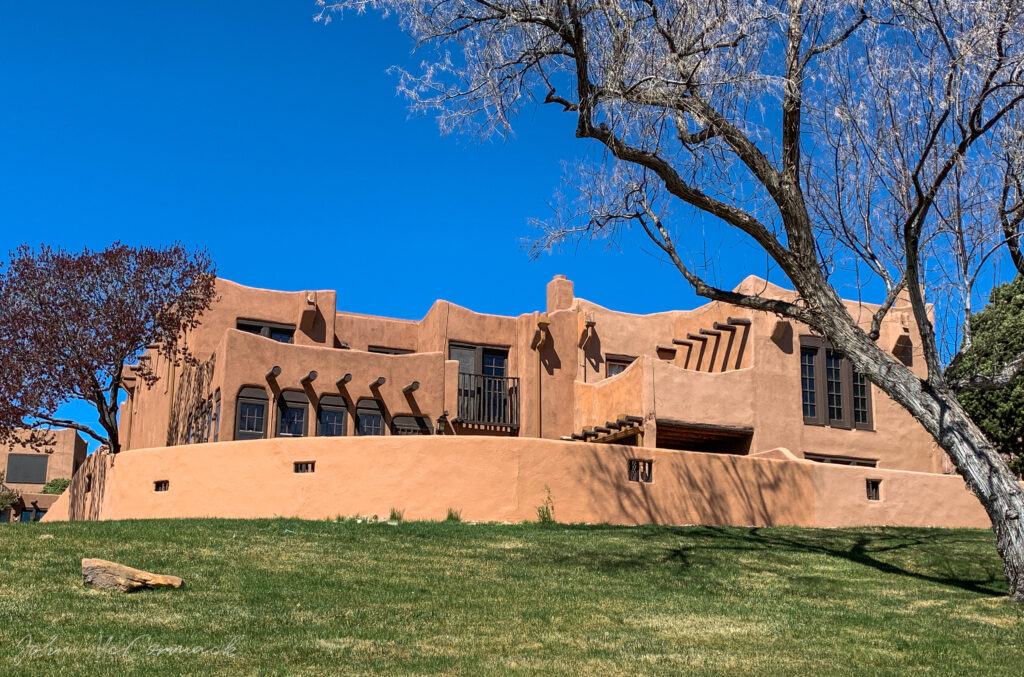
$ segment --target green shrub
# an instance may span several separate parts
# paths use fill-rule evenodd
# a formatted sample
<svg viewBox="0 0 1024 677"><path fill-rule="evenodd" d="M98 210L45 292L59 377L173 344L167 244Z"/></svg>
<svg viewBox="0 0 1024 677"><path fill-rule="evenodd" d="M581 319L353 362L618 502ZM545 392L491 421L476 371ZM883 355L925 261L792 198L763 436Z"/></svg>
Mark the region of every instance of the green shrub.
<svg viewBox="0 0 1024 677"><path fill-rule="evenodd" d="M461 511L454 509L456 508L449 507L447 510L446 521L455 522L461 522Z"/></svg>
<svg viewBox="0 0 1024 677"><path fill-rule="evenodd" d="M537 509L538 521L541 523L552 523L555 521L554 514L555 507L550 488L549 486L545 485L546 497L544 501Z"/></svg>
<svg viewBox="0 0 1024 677"><path fill-rule="evenodd" d="M40 493L47 494L61 494L66 490L70 483L70 479L64 478L54 478L47 482Z"/></svg>
<svg viewBox="0 0 1024 677"><path fill-rule="evenodd" d="M396 521L401 522L403 519L404 511L398 509L394 507L390 509L389 521Z"/></svg>

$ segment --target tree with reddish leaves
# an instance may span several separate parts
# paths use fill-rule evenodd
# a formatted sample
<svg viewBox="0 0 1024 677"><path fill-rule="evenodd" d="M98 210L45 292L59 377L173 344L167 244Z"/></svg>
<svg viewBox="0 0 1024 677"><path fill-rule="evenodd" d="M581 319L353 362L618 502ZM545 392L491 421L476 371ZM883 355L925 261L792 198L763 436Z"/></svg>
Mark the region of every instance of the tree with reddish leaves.
<svg viewBox="0 0 1024 677"><path fill-rule="evenodd" d="M107 446L113 453L119 452L118 409L126 366L147 386L157 381L152 361L138 359L148 346L161 358L176 363L194 360L183 340L215 298L215 267L206 251L190 252L179 244L163 248L132 247L116 242L103 251L85 250L77 254L44 246L35 251L25 245L10 254L9 262L0 269L0 406L0 444L25 442L37 448L48 441L47 431L53 427L73 428ZM95 406L99 427L57 416L60 406L76 399ZM29 429L29 435L14 435L18 429Z"/></svg>

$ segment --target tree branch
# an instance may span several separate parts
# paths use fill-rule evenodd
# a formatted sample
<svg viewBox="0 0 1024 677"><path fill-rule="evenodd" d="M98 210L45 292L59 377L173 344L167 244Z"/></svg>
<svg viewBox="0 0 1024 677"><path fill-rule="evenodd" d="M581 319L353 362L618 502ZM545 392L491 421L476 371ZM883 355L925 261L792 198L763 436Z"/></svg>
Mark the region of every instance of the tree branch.
<svg viewBox="0 0 1024 677"><path fill-rule="evenodd" d="M950 382L950 386L957 393L968 391L989 391L1001 389L1007 385L1018 375L1024 372L1024 353L1021 353L1005 364L996 374L990 375L977 374Z"/></svg>

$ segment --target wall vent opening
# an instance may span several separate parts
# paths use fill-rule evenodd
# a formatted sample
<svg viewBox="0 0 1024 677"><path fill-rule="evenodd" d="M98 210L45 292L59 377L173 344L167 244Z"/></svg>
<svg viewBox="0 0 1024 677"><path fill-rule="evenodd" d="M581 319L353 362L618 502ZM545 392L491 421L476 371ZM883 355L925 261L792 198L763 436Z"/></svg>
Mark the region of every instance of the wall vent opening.
<svg viewBox="0 0 1024 677"><path fill-rule="evenodd" d="M294 473L311 473L315 472L315 461L308 461L304 462L294 462Z"/></svg>
<svg viewBox="0 0 1024 677"><path fill-rule="evenodd" d="M154 491L159 492L165 492L169 490L169 480L159 480L154 482Z"/></svg>
<svg viewBox="0 0 1024 677"><path fill-rule="evenodd" d="M653 460L629 459L627 468L628 472L628 478L629 482L649 483L653 481Z"/></svg>
<svg viewBox="0 0 1024 677"><path fill-rule="evenodd" d="M870 501L880 501L880 490L881 480L877 479L866 479L866 489L867 499Z"/></svg>

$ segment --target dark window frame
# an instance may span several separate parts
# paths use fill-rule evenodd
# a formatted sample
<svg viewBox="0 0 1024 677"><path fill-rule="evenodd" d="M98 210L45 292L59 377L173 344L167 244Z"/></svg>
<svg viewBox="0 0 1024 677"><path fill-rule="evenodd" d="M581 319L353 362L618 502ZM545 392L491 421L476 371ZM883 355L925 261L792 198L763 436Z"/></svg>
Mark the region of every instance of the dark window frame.
<svg viewBox="0 0 1024 677"><path fill-rule="evenodd" d="M266 439L268 431L269 397L265 389L252 386L247 386L240 389L235 406L235 423L234 440ZM242 430L241 427L243 405L262 405L262 428L261 432Z"/></svg>
<svg viewBox="0 0 1024 677"><path fill-rule="evenodd" d="M276 420L275 437L303 437L308 436L309 424L309 398L304 392L295 390L283 390L277 398L277 402L275 418ZM302 411L302 433L285 433L285 417L289 411Z"/></svg>
<svg viewBox="0 0 1024 677"><path fill-rule="evenodd" d="M236 329L284 343L290 344L294 343L294 337L297 327L293 324L280 323L247 318L236 318ZM288 340L284 341L274 336L275 333L288 333Z"/></svg>
<svg viewBox="0 0 1024 677"><path fill-rule="evenodd" d="M384 410L380 401L372 398L362 398L357 402L356 411L356 421L355 428L356 435L363 436L382 436L386 434L387 426L384 419ZM379 432L373 432L367 433L363 432L364 428L364 417L367 417L367 424L371 417L377 417L380 422L370 426L376 431L379 427Z"/></svg>
<svg viewBox="0 0 1024 677"><path fill-rule="evenodd" d="M472 350L474 354L474 371L470 372L462 371L460 362L459 373L471 373L477 375L485 375L509 377L510 350L509 346L475 344L461 341L449 341L448 352L449 360L458 359L452 356L453 350ZM499 357L504 358L503 374L485 374L484 356Z"/></svg>
<svg viewBox="0 0 1024 677"><path fill-rule="evenodd" d="M605 377L608 378L617 375L630 366L637 358L633 356L618 354L605 354ZM623 368L614 374L610 373L613 365L617 367L621 366Z"/></svg>
<svg viewBox="0 0 1024 677"><path fill-rule="evenodd" d="M154 483L154 492L169 492L169 480L155 480Z"/></svg>
<svg viewBox="0 0 1024 677"><path fill-rule="evenodd" d="M430 418L426 416L419 416L412 414L401 414L392 417L391 426L391 435L429 435L433 434L433 426Z"/></svg>
<svg viewBox="0 0 1024 677"><path fill-rule="evenodd" d="M801 412L805 424L845 429L874 430L872 391L870 380L859 374L865 381L864 397L860 399L864 401L864 420L858 422L855 407L855 395L854 372L851 361L822 337L804 335L800 337ZM831 393L840 399L840 414L838 418L832 416L832 408L828 393L829 373L827 362L832 355L839 358L839 370L838 390ZM805 388L804 355L813 351L813 390L809 391ZM804 407L804 392L814 392L815 410L813 415L808 415Z"/></svg>
<svg viewBox="0 0 1024 677"><path fill-rule="evenodd" d="M325 436L330 437L347 436L348 432L348 425L347 425L349 409L348 403L344 397L337 395L324 395L319 398L317 409L316 422L316 436ZM323 427L323 415L325 412L336 413L341 413L341 430L340 434L334 435L325 435Z"/></svg>

